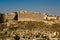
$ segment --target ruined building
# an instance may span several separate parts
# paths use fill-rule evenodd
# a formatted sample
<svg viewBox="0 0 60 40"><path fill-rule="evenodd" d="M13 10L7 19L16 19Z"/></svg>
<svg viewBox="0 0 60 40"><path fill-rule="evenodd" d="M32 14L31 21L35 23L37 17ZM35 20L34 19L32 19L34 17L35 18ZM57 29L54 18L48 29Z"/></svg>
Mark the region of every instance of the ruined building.
<svg viewBox="0 0 60 40"><path fill-rule="evenodd" d="M18 12L13 12L4 14L0 13L0 23L11 20L24 21L40 21L47 20L48 18L48 20L52 19L57 20L57 19L58 18L54 16L52 17L53 16L50 17L45 14L43 14L39 12L26 11L20 11ZM58 19L59 20L60 20L60 16Z"/></svg>
<svg viewBox="0 0 60 40"><path fill-rule="evenodd" d="M42 14L38 12L26 11L22 11L18 12L18 21L38 21L43 20L43 19L45 15Z"/></svg>
<svg viewBox="0 0 60 40"><path fill-rule="evenodd" d="M18 13L17 12L13 12L11 13L7 13L6 16L6 20L18 20Z"/></svg>
<svg viewBox="0 0 60 40"><path fill-rule="evenodd" d="M18 11L20 12L15 12L4 14L0 14L1 16L0 15L1 20L0 18L1 21L6 20L4 21L12 20L25 21L39 21L43 19L44 15L38 12L26 11Z"/></svg>

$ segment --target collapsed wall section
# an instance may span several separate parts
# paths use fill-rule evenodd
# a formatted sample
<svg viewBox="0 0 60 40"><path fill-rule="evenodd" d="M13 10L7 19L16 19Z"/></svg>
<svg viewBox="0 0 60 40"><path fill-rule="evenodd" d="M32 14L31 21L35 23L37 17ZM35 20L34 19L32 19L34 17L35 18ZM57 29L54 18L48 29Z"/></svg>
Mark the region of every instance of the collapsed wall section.
<svg viewBox="0 0 60 40"><path fill-rule="evenodd" d="M18 20L18 13L16 12L11 12L13 13L8 13L4 14L0 13L0 23L1 23L11 20Z"/></svg>
<svg viewBox="0 0 60 40"><path fill-rule="evenodd" d="M11 13L7 13L6 16L6 20L18 20L18 16L17 12L13 12Z"/></svg>

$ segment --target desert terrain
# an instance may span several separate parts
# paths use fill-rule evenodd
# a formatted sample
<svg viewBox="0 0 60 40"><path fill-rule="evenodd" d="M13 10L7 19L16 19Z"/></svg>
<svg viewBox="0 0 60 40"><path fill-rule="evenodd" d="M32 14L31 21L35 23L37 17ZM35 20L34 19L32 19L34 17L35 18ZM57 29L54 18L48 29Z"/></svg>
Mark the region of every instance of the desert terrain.
<svg viewBox="0 0 60 40"><path fill-rule="evenodd" d="M6 14L0 14L0 19L1 17L0 22L0 40L60 40L59 37L60 39L60 17L58 16L49 15L37 12L25 11L22 11L18 12L14 12ZM2 17L2 15L3 15L3 16Z"/></svg>

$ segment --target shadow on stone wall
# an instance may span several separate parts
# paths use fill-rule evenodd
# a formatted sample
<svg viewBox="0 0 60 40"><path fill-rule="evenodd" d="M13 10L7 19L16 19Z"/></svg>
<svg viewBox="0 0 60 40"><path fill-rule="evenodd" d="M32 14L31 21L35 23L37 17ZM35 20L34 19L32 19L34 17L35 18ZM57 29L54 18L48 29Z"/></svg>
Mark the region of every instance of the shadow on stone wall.
<svg viewBox="0 0 60 40"><path fill-rule="evenodd" d="M3 23L4 21L4 14L0 13L0 23Z"/></svg>
<svg viewBox="0 0 60 40"><path fill-rule="evenodd" d="M18 20L18 14L19 13L15 12L16 16L15 14L14 20Z"/></svg>

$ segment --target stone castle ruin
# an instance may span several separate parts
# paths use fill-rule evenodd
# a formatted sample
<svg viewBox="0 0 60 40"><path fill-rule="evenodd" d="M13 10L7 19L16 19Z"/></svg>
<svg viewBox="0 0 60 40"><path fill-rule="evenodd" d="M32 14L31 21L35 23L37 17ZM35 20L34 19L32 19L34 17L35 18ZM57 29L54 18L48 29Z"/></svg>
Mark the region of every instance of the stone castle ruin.
<svg viewBox="0 0 60 40"><path fill-rule="evenodd" d="M12 20L23 21L39 21L43 19L44 15L43 15L40 13L28 11L21 11L19 12L15 12L4 14L0 14L0 18L1 22L4 21Z"/></svg>
<svg viewBox="0 0 60 40"><path fill-rule="evenodd" d="M0 39L2 39L3 40L3 38L4 38L4 40L6 39L4 37L8 37L6 38L7 40L10 40L11 39L13 40L14 39L14 37L17 37L14 35L19 34L19 36L21 38L21 40L23 39L24 40L27 39L28 40L28 39L30 40L30 39L33 39L33 40L43 40L46 39L47 40L50 40L46 38L54 38L57 37L58 38L60 34L59 34L60 32L58 32L59 31L60 23L59 24L58 23L57 24L53 24L53 23L55 23L55 20L56 22L58 21L59 23L60 21L58 21L58 20L60 20L60 17L59 16L57 17L57 16L49 16L50 15L43 14L39 12L32 12L32 11L19 11L19 12L11 12L11 13L6 13L6 14L0 13L0 23L2 23L2 24L0 24ZM43 39L39 39L39 38L43 38ZM54 20L54 21L51 21L51 20ZM21 21L20 23L19 21ZM43 21L42 23L41 21ZM48 25L48 23L50 24ZM53 25L51 25L52 23ZM37 22L37 21L39 21ZM13 24L11 25L11 24ZM3 27L1 28L1 27ZM57 20L57 21L56 21ZM47 24L46 24L47 23ZM3 29L2 28L3 28ZM55 31L56 30L56 31ZM57 30L58 30L58 31ZM57 32L56 32L57 31ZM1 34L2 34L2 35ZM52 40L52 39L51 40Z"/></svg>
<svg viewBox="0 0 60 40"><path fill-rule="evenodd" d="M17 12L13 12L11 13L7 13L6 16L6 20L18 20L18 13Z"/></svg>
<svg viewBox="0 0 60 40"><path fill-rule="evenodd" d="M39 21L43 20L41 21L46 20L51 20L52 19L57 20L57 18L58 17L51 17L53 16L50 17L45 14L43 14L39 12L26 11L20 11L18 12L13 12L4 14L0 13L0 23L2 23L6 21L11 20L24 21ZM58 19L59 20L60 20L60 16Z"/></svg>
<svg viewBox="0 0 60 40"><path fill-rule="evenodd" d="M44 15L38 12L26 11L20 11L18 14L18 21L38 21L43 20Z"/></svg>
<svg viewBox="0 0 60 40"><path fill-rule="evenodd" d="M12 13L0 14L0 23L2 23L9 20L18 20L18 13L16 12L12 12Z"/></svg>

